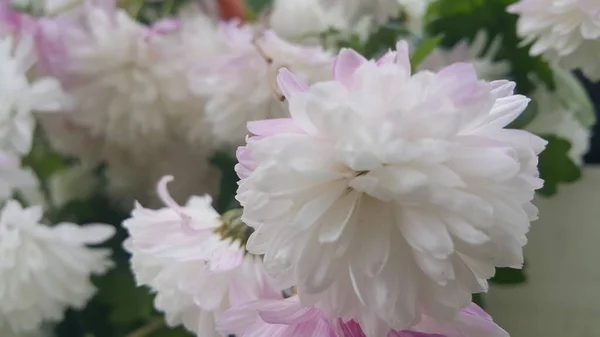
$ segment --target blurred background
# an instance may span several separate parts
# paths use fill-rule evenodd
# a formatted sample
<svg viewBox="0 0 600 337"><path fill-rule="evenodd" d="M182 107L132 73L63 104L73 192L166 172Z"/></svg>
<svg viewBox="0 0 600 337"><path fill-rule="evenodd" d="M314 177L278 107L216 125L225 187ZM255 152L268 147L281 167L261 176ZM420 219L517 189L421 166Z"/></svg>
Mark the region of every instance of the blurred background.
<svg viewBox="0 0 600 337"><path fill-rule="evenodd" d="M582 179L574 184L561 186L558 194L550 198L538 197L537 204L540 210L540 219L533 223L525 251L527 266L525 273L525 282L512 285L494 284L485 299L486 308L492 315L497 323L504 327L513 337L543 336L548 337L583 337L600 336L600 271L598 264L600 256L600 246L597 242L600 238L600 206L600 124L595 123L589 151L585 158L585 164L582 170ZM600 84L592 84L582 78L590 95L594 101L597 118L600 117Z"/></svg>

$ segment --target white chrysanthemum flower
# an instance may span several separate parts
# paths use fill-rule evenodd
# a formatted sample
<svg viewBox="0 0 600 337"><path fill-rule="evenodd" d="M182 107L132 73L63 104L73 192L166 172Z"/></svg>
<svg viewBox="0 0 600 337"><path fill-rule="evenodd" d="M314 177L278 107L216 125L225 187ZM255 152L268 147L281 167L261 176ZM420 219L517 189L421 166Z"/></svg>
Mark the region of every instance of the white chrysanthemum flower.
<svg viewBox="0 0 600 337"><path fill-rule="evenodd" d="M16 43L12 36L0 37L0 149L20 154L25 154L29 152L32 143L35 121L32 111L57 111L67 102L59 83L55 79L48 77L39 79L31 83L27 77L27 72L35 62L35 56L32 37L23 36Z"/></svg>
<svg viewBox="0 0 600 337"><path fill-rule="evenodd" d="M245 127L247 121L287 116L285 106L274 92L276 72L278 68L285 66L295 70L306 80L315 81L329 76L332 58L319 47L304 47L288 43L269 31L260 34L248 25L239 27L237 22L221 23L220 30L222 40L228 43L228 50L212 61L203 63L190 77L193 87L197 93L207 97L205 113L212 126L215 139L221 143L237 145L242 143L246 134ZM191 134L192 139L198 135Z"/></svg>
<svg viewBox="0 0 600 337"><path fill-rule="evenodd" d="M37 176L29 169L25 169L21 167L20 159L15 155L8 152L0 151L0 203L12 197L14 192L21 189L29 189L36 188L38 184Z"/></svg>
<svg viewBox="0 0 600 337"><path fill-rule="evenodd" d="M168 207L157 210L146 209L137 204L130 218L122 224L129 230L130 237L125 243L125 247L132 255L131 266L139 285L149 286L156 294L155 307L166 314L167 323L171 326L182 324L188 329L203 336L220 336L214 328L215 318L232 304L240 305L246 301L256 300L270 289L259 258L246 254L240 242L222 239L215 231L222 225L221 217L211 206L212 199L208 195L191 197L185 206L178 206L168 193L166 185L173 177L164 177L159 184L159 194Z"/></svg>
<svg viewBox="0 0 600 337"><path fill-rule="evenodd" d="M102 243L114 234L113 226L97 224L82 227L69 223L62 223L52 227L41 224L42 210L39 206L24 208L16 201L10 200L5 203L0 214L0 329L10 329L15 333L29 333L37 330L43 322L56 322L62 319L64 311L68 308L81 309L94 293L95 289L90 280L90 274L103 274L112 264L109 258L111 250L103 249L91 249L85 246Z"/></svg>
<svg viewBox="0 0 600 337"><path fill-rule="evenodd" d="M506 61L496 61L495 59L503 39L499 36L493 39L486 51L486 46L488 43L488 37L486 32L482 30L477 33L471 43L465 40L461 41L448 51L437 47L419 66L419 70L425 70L438 71L452 64L460 62L467 62L472 64L480 78L491 81L505 78L509 75L510 69L510 63Z"/></svg>
<svg viewBox="0 0 600 337"><path fill-rule="evenodd" d="M593 81L600 80L600 63L597 56L600 52L600 2L595 0L522 0L508 8L509 12L519 14L518 25L518 34L524 38L524 43L533 43L529 53L536 56L543 55L549 60L558 62L560 66L569 69L580 69Z"/></svg>
<svg viewBox="0 0 600 337"><path fill-rule="evenodd" d="M118 144L126 149L137 148L142 151L138 144L144 143L143 149L149 151L176 136L183 118L195 113L195 120L201 119L203 101L191 93L187 85L186 76L189 65L182 53L182 48L178 34L179 22L171 20L160 21L150 28L137 22L124 11L119 9L114 12L98 6L90 6L82 15L83 25L79 27L66 26L63 32L69 65L64 77L69 89L75 100L75 106L70 115L74 123L90 130L91 135Z"/></svg>
<svg viewBox="0 0 600 337"><path fill-rule="evenodd" d="M522 250L531 221L537 218L537 210L531 202L535 192L544 183L538 178L537 155L545 148L545 140L522 130L504 129L526 109L529 99L513 93L516 84L506 81L485 82L479 80L470 64L455 64L436 73L424 71L411 76L407 43L398 43L398 52L390 52L377 62L366 60L352 50L342 50L334 66L333 81L320 82L309 87L285 69L280 72L278 82L290 105L291 118L248 123L250 132L257 136L249 138L247 147L238 150L238 172L242 178L237 197L244 207L243 220L255 229L246 246L251 253L264 254L265 267L282 288L295 285L303 304L319 303L332 317L359 317L368 335L381 336L389 329L401 330L411 327L423 313L438 319L450 319L471 301L471 294L487 290L487 279L494 275L495 267L521 268L523 261Z"/></svg>

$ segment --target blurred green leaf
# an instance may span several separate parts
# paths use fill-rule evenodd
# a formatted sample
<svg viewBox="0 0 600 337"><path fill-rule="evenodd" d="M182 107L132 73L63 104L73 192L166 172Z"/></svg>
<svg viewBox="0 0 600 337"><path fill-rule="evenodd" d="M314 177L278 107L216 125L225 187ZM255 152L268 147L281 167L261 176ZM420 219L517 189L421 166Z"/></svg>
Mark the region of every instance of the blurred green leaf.
<svg viewBox="0 0 600 337"><path fill-rule="evenodd" d="M538 168L539 168L540 176L544 181L544 187L538 191L541 195L550 196L554 195L557 191L559 183L569 183L577 181L581 176L580 168L569 158L568 153L571 147L568 141L552 135L548 136L541 135L549 142L546 149L540 154Z"/></svg>
<svg viewBox="0 0 600 337"><path fill-rule="evenodd" d="M594 126L596 121L596 117L593 104L585 89L578 79L571 72L558 68L553 69L554 76L554 80L556 87L555 93L562 106L568 111L574 113L575 116L583 126L590 128Z"/></svg>
<svg viewBox="0 0 600 337"><path fill-rule="evenodd" d="M411 68L414 72L420 64L420 63L424 61L439 44L442 40L444 36L439 36L427 39L420 43L416 49L412 54L410 58Z"/></svg>
<svg viewBox="0 0 600 337"><path fill-rule="evenodd" d="M22 165L30 168L35 172L39 179L45 181L54 174L68 168L70 163L70 161L62 157L52 149L52 147L48 144L44 134L41 131L39 127L37 127L34 136L33 144L30 151L22 160Z"/></svg>
<svg viewBox="0 0 600 337"><path fill-rule="evenodd" d="M96 279L96 284L99 290L97 296L99 302L106 304L110 309L109 319L113 324L120 325L125 325L147 320L153 315L153 297L146 288L136 286L132 273L124 266L120 266L108 272L106 275Z"/></svg>

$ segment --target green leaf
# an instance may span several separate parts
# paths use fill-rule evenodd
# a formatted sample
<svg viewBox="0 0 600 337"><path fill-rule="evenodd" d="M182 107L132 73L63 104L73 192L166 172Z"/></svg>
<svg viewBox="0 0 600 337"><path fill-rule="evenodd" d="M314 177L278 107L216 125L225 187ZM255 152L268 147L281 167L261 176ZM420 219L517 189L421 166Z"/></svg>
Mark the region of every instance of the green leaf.
<svg viewBox="0 0 600 337"><path fill-rule="evenodd" d="M494 277L489 281L496 284L509 285L524 283L527 279L523 269L501 268L496 268L496 272Z"/></svg>
<svg viewBox="0 0 600 337"><path fill-rule="evenodd" d="M111 310L109 317L110 322L117 325L128 325L136 322L148 320L153 315L153 297L146 288L136 286L132 273L124 265L110 271L105 275L96 279L96 284L99 290L97 296L98 300L108 306Z"/></svg>
<svg viewBox="0 0 600 337"><path fill-rule="evenodd" d="M30 151L22 160L22 165L30 168L35 172L39 179L44 181L48 180L50 176L69 167L70 162L66 159L62 157L52 149L52 147L48 144L44 134L40 130L38 126L35 133L32 147Z"/></svg>
<svg viewBox="0 0 600 337"><path fill-rule="evenodd" d="M570 159L568 154L571 147L569 141L563 139L553 135L551 136L541 136L549 142L545 150L540 155L538 167L540 172L540 176L544 181L544 187L538 191L541 195L552 196L557 192L559 183L571 183L577 181L581 176L581 169Z"/></svg>
<svg viewBox="0 0 600 337"><path fill-rule="evenodd" d="M497 36L502 36L502 44L496 56L498 60L507 60L511 66L511 77L517 83L519 92L528 95L536 88L535 78L542 80L550 89L554 88L554 80L552 71L548 63L537 57L529 56L529 46L522 46L516 31L517 16L507 12L506 7L517 0L438 0L429 6L427 17L427 31L433 35L444 34L444 39L442 44L447 47L451 47L460 41L465 39L472 40L479 30L487 31L490 41Z"/></svg>
<svg viewBox="0 0 600 337"><path fill-rule="evenodd" d="M230 155L224 152L216 152L209 160L210 164L217 168L221 171L220 189L219 194L215 202L215 209L221 214L230 209L239 207L239 204L235 198L237 190L237 183L239 179L234 169L235 165L237 164L237 160Z"/></svg>
<svg viewBox="0 0 600 337"><path fill-rule="evenodd" d="M538 167L540 174L540 178L544 180L544 187L538 191L541 195L550 196L554 195L557 191L559 183L571 183L577 181L581 176L580 168L569 158L568 153L571 147L568 141L553 135L547 136L542 135L548 142L546 149L540 154Z"/></svg>
<svg viewBox="0 0 600 337"><path fill-rule="evenodd" d="M427 39L420 43L417 48L412 54L410 58L411 68L414 72L420 64L422 62L426 59L429 55L439 44L442 40L443 36L439 36Z"/></svg>
<svg viewBox="0 0 600 337"><path fill-rule="evenodd" d="M574 113L575 116L583 126L590 128L594 126L596 121L596 117L593 104L585 89L578 79L570 72L559 68L553 69L554 76L554 80L556 87L555 93L562 106L568 111Z"/></svg>

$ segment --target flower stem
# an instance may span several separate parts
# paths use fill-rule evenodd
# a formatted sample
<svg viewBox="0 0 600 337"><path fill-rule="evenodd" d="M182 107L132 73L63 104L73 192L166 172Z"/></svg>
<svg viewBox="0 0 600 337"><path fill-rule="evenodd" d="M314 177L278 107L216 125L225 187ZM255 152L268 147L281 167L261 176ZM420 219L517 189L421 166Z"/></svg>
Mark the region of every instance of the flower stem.
<svg viewBox="0 0 600 337"><path fill-rule="evenodd" d="M157 317L149 322L149 323L132 332L125 337L143 337L147 336L156 331L164 327L165 326L165 322L162 317Z"/></svg>

